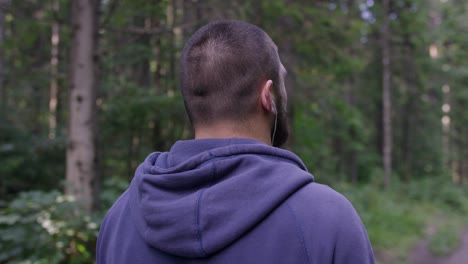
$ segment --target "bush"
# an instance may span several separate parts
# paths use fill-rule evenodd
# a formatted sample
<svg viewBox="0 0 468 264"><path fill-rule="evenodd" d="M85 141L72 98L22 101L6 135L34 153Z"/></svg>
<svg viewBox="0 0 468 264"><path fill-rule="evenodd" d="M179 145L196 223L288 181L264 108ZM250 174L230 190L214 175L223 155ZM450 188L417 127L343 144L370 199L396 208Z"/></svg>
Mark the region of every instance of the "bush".
<svg viewBox="0 0 468 264"><path fill-rule="evenodd" d="M455 225L446 224L439 229L429 240L429 247L430 251L436 255L441 256L449 255L457 247L459 243L458 229Z"/></svg>
<svg viewBox="0 0 468 264"><path fill-rule="evenodd" d="M441 226L435 234L429 238L429 248L435 255L447 255L457 247L459 231L466 227L466 217L468 213L468 191L465 186L460 186L452 184L449 179L441 177L429 177L424 179L407 183L394 181L393 190L389 191L382 190L380 181L370 184L354 186L342 183L335 187L349 199L358 212L365 225L374 249L378 251L383 251L403 261L406 257L410 249L414 246L416 241L424 239L426 235L424 231L427 225Z"/></svg>
<svg viewBox="0 0 468 264"><path fill-rule="evenodd" d="M404 186L402 193L410 199L415 201L432 203L433 204L449 210L455 213L464 214L468 214L468 189L464 186L456 185L450 182L448 179L440 177L429 177L419 181L414 181Z"/></svg>
<svg viewBox="0 0 468 264"><path fill-rule="evenodd" d="M72 197L63 195L56 191L48 192L33 191L22 193L15 199L7 204L5 208L1 208L0 225L0 263L94 263L95 242L101 218L96 215L86 214L77 204Z"/></svg>
<svg viewBox="0 0 468 264"><path fill-rule="evenodd" d="M24 134L16 128L4 129L10 124L2 124L3 120L0 118L0 199L9 200L16 196L20 192L26 190L48 190L60 188L63 181L63 176L65 172L65 157L64 155L66 143L65 138L59 138L52 140L29 136ZM4 137L6 133L9 137Z"/></svg>
<svg viewBox="0 0 468 264"><path fill-rule="evenodd" d="M424 227L427 215L414 203L410 200L396 193L383 191L379 188L369 184L360 186L341 186L338 188L353 204L360 216L367 230L370 239L374 247L380 249L394 248L398 251L405 251L413 241L419 238L423 232Z"/></svg>

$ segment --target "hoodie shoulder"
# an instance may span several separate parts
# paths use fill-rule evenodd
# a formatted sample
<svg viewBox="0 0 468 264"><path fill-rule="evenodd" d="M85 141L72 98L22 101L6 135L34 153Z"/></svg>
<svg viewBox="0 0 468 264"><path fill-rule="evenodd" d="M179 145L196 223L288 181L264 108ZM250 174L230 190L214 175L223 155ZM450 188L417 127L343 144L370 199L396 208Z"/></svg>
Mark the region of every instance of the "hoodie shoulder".
<svg viewBox="0 0 468 264"><path fill-rule="evenodd" d="M300 190L288 200L287 205L295 219L299 232L303 237L305 247L313 263L348 263L374 263L374 258L372 248L367 234L361 219L352 205L344 196L328 186L312 182Z"/></svg>

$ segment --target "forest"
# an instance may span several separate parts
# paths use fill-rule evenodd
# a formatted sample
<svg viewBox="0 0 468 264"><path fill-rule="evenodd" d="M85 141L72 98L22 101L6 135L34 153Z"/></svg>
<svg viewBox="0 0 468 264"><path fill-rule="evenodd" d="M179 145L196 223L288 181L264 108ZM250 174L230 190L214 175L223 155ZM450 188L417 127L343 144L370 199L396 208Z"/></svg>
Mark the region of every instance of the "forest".
<svg viewBox="0 0 468 264"><path fill-rule="evenodd" d="M211 21L222 19L243 20L257 25L266 31L277 45L281 59L287 71L288 113L291 136L284 148L295 152L305 163L317 182L328 185L344 194L354 205L367 229L378 263L422 263L416 249L422 241L427 247L422 250L431 257L442 260L456 253L463 244L463 231L468 229L468 59L468 0L231 0L0 0L0 263L94 263L96 238L102 218L113 203L128 186L136 168L150 152L167 151L175 141L194 137L179 90L179 58L185 41L198 28Z"/></svg>

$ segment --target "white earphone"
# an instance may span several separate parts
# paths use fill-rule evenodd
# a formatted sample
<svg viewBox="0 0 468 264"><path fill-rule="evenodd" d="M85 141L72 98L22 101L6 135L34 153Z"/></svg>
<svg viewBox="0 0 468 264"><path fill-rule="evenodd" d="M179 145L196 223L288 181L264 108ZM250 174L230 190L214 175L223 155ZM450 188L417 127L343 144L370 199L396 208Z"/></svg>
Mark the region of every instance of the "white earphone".
<svg viewBox="0 0 468 264"><path fill-rule="evenodd" d="M274 145L274 140L276 132L277 126L277 110L276 105L274 101L274 97L275 96L271 95L272 99L271 103L273 112L275 115L274 127L273 130L271 138L271 144Z"/></svg>

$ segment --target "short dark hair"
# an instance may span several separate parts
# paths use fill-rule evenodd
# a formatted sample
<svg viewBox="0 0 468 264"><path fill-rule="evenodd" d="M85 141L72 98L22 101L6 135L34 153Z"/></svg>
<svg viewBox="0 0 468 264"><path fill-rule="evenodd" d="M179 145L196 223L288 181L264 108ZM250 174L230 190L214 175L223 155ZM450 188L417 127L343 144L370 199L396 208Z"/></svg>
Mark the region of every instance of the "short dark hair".
<svg viewBox="0 0 468 264"><path fill-rule="evenodd" d="M209 23L194 33L186 43L181 56L180 67L181 88L186 109L193 126L200 124L209 124L214 121L225 120L241 121L255 111L256 102L258 98L259 86L266 80L272 80L276 89L279 82L280 63L276 47L271 39L263 30L256 26L248 23L239 21L224 20Z"/></svg>

